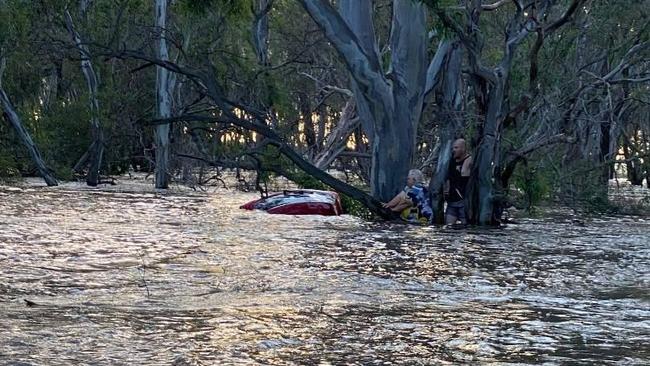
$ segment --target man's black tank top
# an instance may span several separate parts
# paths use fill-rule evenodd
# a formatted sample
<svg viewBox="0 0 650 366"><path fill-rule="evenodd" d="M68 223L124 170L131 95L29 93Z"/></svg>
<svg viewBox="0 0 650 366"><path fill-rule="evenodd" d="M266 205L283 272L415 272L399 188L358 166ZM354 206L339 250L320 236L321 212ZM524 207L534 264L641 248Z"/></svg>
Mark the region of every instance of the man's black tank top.
<svg viewBox="0 0 650 366"><path fill-rule="evenodd" d="M458 202L463 200L465 196L467 184L469 177L463 177L461 174L463 165L466 159L469 158L469 154L461 160L457 162L453 157L449 164L449 168L448 177L450 184L450 190L448 200L448 202Z"/></svg>

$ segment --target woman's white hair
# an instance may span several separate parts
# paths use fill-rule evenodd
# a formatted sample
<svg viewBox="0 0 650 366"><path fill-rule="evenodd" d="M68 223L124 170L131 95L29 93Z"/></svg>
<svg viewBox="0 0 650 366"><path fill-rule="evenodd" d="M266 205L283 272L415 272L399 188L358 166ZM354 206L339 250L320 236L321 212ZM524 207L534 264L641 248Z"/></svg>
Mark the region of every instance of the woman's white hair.
<svg viewBox="0 0 650 366"><path fill-rule="evenodd" d="M408 177L410 177L414 179L416 183L424 183L424 176L422 172L418 169L411 169L408 174Z"/></svg>

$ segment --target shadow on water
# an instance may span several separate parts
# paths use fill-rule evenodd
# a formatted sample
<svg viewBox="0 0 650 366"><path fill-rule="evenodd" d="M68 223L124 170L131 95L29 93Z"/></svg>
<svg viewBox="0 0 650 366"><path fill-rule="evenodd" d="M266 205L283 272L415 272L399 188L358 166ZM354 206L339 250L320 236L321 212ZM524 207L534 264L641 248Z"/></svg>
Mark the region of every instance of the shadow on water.
<svg viewBox="0 0 650 366"><path fill-rule="evenodd" d="M0 318L0 360L14 364L158 364L162 365L263 364L457 364L461 363L646 364L650 359L650 221L628 217L591 218L578 225L568 219L526 220L502 230L460 230L367 223L352 217L295 217L240 211L237 206L255 195L231 192L159 194L145 191L119 192L91 190L69 185L62 188L0 188Z"/></svg>

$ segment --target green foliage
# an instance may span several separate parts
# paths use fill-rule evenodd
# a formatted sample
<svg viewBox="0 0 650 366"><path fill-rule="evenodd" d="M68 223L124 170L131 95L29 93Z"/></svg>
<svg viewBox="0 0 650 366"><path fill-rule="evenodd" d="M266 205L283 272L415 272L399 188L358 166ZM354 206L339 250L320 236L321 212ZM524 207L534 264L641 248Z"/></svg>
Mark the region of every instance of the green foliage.
<svg viewBox="0 0 650 366"><path fill-rule="evenodd" d="M44 159L55 172L56 176L64 180L73 178L71 169L86 150L90 142L89 129L89 113L86 98L66 104L53 103L47 111L41 112L42 116L37 119L26 112L22 113L24 123L34 131L32 137L39 148Z"/></svg>
<svg viewBox="0 0 650 366"><path fill-rule="evenodd" d="M595 168L588 161L580 161L571 164L569 173L562 177L558 183L559 190L566 203L571 203L582 208L591 213L615 213L615 208L610 202L608 198L608 189L607 180L603 178L604 170Z"/></svg>
<svg viewBox="0 0 650 366"><path fill-rule="evenodd" d="M344 211L349 214L363 219L368 220L376 219L377 217L364 206L364 205L348 196L341 193L341 201Z"/></svg>
<svg viewBox="0 0 650 366"><path fill-rule="evenodd" d="M420 1L434 11L440 10L445 12L448 16L459 24L462 24L464 14L459 11L454 11L450 8L458 5L456 0L412 0L415 1ZM455 37L455 32L438 19L433 24L432 31L442 39L452 38Z"/></svg>
<svg viewBox="0 0 650 366"><path fill-rule="evenodd" d="M21 43L29 35L30 31L32 6L31 1L26 1L12 1L0 4L0 50L4 53Z"/></svg>
<svg viewBox="0 0 650 366"><path fill-rule="evenodd" d="M9 180L9 181L13 178L20 176L20 172L19 167L14 157L10 155L8 151L0 150L0 181L5 180L5 181Z"/></svg>
<svg viewBox="0 0 650 366"><path fill-rule="evenodd" d="M180 0L179 9L186 12L197 15L203 15L212 10L217 9L232 18L242 18L250 15L250 10L252 4L250 0Z"/></svg>
<svg viewBox="0 0 650 366"><path fill-rule="evenodd" d="M596 184L584 184L578 193L578 199L582 206L588 211L594 213L616 213L617 210L615 206L609 201L607 193L607 188Z"/></svg>
<svg viewBox="0 0 650 366"><path fill-rule="evenodd" d="M525 201L525 207L530 210L548 197L552 189L549 180L549 172L536 168L532 168L528 165L520 165L513 176L513 185L523 193Z"/></svg>

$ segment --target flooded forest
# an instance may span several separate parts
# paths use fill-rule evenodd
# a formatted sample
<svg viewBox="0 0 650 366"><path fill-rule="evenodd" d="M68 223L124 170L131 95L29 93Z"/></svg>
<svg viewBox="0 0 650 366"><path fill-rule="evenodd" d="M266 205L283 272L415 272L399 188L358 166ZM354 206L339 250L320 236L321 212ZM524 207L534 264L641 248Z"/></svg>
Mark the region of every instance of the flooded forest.
<svg viewBox="0 0 650 366"><path fill-rule="evenodd" d="M646 365L650 361L650 0L0 0L0 318L0 365L340 365L577 364Z"/></svg>

